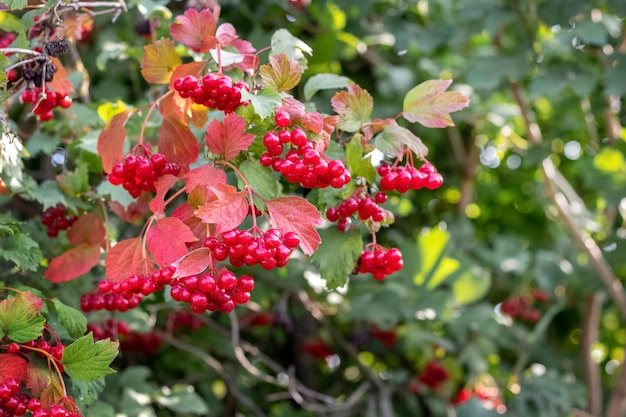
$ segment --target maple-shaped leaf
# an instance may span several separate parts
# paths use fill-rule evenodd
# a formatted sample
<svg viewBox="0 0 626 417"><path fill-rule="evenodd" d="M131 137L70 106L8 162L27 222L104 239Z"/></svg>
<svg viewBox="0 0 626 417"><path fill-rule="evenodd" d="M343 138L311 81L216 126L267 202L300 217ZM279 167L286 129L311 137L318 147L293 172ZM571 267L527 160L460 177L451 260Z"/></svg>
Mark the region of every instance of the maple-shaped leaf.
<svg viewBox="0 0 626 417"><path fill-rule="evenodd" d="M445 91L453 80L430 80L422 83L410 90L406 95L404 99L402 116L407 120L411 122L417 122L429 128L440 128L450 126L454 126L450 113L464 108L469 105L469 99L461 93L453 91Z"/></svg>
<svg viewBox="0 0 626 417"><path fill-rule="evenodd" d="M198 240L187 225L177 218L173 217L165 217L158 220L146 233L146 243L148 248L156 263L162 268L177 260L188 253L186 242L193 242Z"/></svg>
<svg viewBox="0 0 626 417"><path fill-rule="evenodd" d="M182 203L172 212L171 216L177 218L187 225L198 240L195 244L193 243L189 245L189 250L194 250L202 246L204 240L208 237L211 226L204 223L194 213L196 208L187 203Z"/></svg>
<svg viewBox="0 0 626 417"><path fill-rule="evenodd" d="M160 128L158 132L158 150L165 156L168 161L175 162L180 166L181 172L186 172L191 164L197 160L199 153L199 145L198 141L188 126L173 118L169 117L164 117Z"/></svg>
<svg viewBox="0 0 626 417"><path fill-rule="evenodd" d="M304 69L296 60L290 60L286 54L281 53L281 54L271 56L269 59L269 65L262 65L260 68L260 74L266 88L270 88L280 92L290 90L299 84Z"/></svg>
<svg viewBox="0 0 626 417"><path fill-rule="evenodd" d="M210 8L199 11L193 8L189 8L183 15L177 16L175 22L170 25L170 34L173 39L181 43L195 51L205 53L216 46L215 32L217 23L217 17Z"/></svg>
<svg viewBox="0 0 626 417"><path fill-rule="evenodd" d="M43 303L40 298L35 296L30 291L20 292L17 296L0 301L0 339L6 336L11 340L21 344L39 338L44 327L46 320L40 313Z"/></svg>
<svg viewBox="0 0 626 417"><path fill-rule="evenodd" d="M339 120L337 124L338 129L349 132L355 132L360 130L361 126L369 122L373 107L373 98L367 91L358 85L354 84L347 87L347 91L341 91L336 93L331 100L332 109L339 115Z"/></svg>
<svg viewBox="0 0 626 417"><path fill-rule="evenodd" d="M96 213L86 213L78 218L78 219L67 232L68 239L71 244L76 246L83 243L90 244L100 244L105 238L106 232L104 227L102 218Z"/></svg>
<svg viewBox="0 0 626 417"><path fill-rule="evenodd" d="M16 380L20 384L26 381L27 377L28 367L29 364L27 360L20 356L8 353L0 353L0 383L12 378Z"/></svg>
<svg viewBox="0 0 626 417"><path fill-rule="evenodd" d="M221 156L224 160L232 160L243 150L247 150L254 139L255 135L245 132L246 124L245 120L234 113L230 113L223 118L222 122L216 119L213 120L206 130L206 135L205 135L207 147L211 153Z"/></svg>
<svg viewBox="0 0 626 417"><path fill-rule="evenodd" d="M145 276L150 275L154 270L153 262L148 258L143 246L140 238L136 237L120 241L108 251L105 261L106 275L108 280L115 282L124 281L131 275L135 274Z"/></svg>
<svg viewBox="0 0 626 417"><path fill-rule="evenodd" d="M206 270L210 263L210 249L202 247L190 252L179 259L172 264L176 269L175 273L173 274L173 278L177 278L199 274Z"/></svg>
<svg viewBox="0 0 626 417"><path fill-rule="evenodd" d="M316 207L303 198L294 196L282 197L266 201L267 206L272 226L284 233L291 231L296 232L300 238L300 246L303 252L308 255L312 255L320 244L321 240L319 235L314 226L322 223L323 221L319 211Z"/></svg>
<svg viewBox="0 0 626 417"><path fill-rule="evenodd" d="M150 201L149 206L153 213L164 213L165 207L165 197L168 191L179 179L171 174L160 176L155 183L156 196Z"/></svg>
<svg viewBox="0 0 626 417"><path fill-rule="evenodd" d="M185 184L187 193L191 193L196 187L208 187L217 184L226 184L226 174L224 170L210 165L202 165L187 172L184 176Z"/></svg>
<svg viewBox="0 0 626 417"><path fill-rule="evenodd" d="M235 228L241 224L247 216L249 203L246 197L246 191L239 192L234 186L227 184L216 184L208 188L215 194L213 199L197 209L195 213L204 223L215 224L217 228L216 233L221 233Z"/></svg>
<svg viewBox="0 0 626 417"><path fill-rule="evenodd" d="M57 69L52 80L48 85L57 93L63 95L68 95L73 89L73 83L67 79L67 78L70 73L65 68L59 59L55 57L48 58L55 64Z"/></svg>
<svg viewBox="0 0 626 417"><path fill-rule="evenodd" d="M98 137L97 148L98 155L101 157L104 171L108 173L111 172L112 168L123 156L123 150L126 133L125 125L131 115L131 111L126 110L115 115L105 126Z"/></svg>
<svg viewBox="0 0 626 417"><path fill-rule="evenodd" d="M101 253L100 242L93 244L83 243L67 251L61 255L51 260L49 265L44 274L44 277L52 282L57 283L75 279L87 273L99 262Z"/></svg>
<svg viewBox="0 0 626 417"><path fill-rule="evenodd" d="M163 99L160 103L159 108L161 113L164 118L169 118L177 120L183 124L190 124L197 128L201 128L206 125L208 118L208 108L203 105L195 103L191 100L182 98L178 92L175 91Z"/></svg>
<svg viewBox="0 0 626 417"><path fill-rule="evenodd" d="M351 229L344 233L340 231L335 227L330 227L319 231L322 238L322 243L312 258L313 262L319 265L319 271L321 278L325 280L327 289L332 289L344 286L357 263L363 249L363 244L361 233L358 229Z"/></svg>
<svg viewBox="0 0 626 417"><path fill-rule="evenodd" d="M172 41L166 38L162 38L154 43L144 46L144 55L141 62L141 72L144 78L148 83L155 84L168 84L175 70L182 62L180 56L176 53L174 45Z"/></svg>
<svg viewBox="0 0 626 417"><path fill-rule="evenodd" d="M119 342L113 342L109 339L100 340L94 343L93 334L91 332L65 347L61 362L64 366L66 373L73 379L86 382L101 378L115 372L109 366L118 354L119 350Z"/></svg>
<svg viewBox="0 0 626 417"><path fill-rule="evenodd" d="M147 193L145 193L126 207L116 201L109 201L108 204L109 208L119 217L121 221L128 223L133 223L141 219L144 219L146 214L150 212L149 204L146 198L149 198Z"/></svg>
<svg viewBox="0 0 626 417"><path fill-rule="evenodd" d="M374 137L374 144L381 152L393 155L397 157L402 157L406 146L414 152L418 158L424 158L428 153L428 149L419 138L408 129L398 125L393 119L386 120L386 125L382 132Z"/></svg>

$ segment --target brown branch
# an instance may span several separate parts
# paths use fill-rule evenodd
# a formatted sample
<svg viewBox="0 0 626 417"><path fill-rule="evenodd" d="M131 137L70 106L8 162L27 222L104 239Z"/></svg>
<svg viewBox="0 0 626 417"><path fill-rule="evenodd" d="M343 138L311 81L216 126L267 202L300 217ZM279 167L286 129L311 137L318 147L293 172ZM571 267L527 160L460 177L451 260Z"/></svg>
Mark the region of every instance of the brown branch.
<svg viewBox="0 0 626 417"><path fill-rule="evenodd" d="M605 412L605 417L623 417L626 412L626 367L622 363L622 368L617 382L612 391L611 397Z"/></svg>
<svg viewBox="0 0 626 417"><path fill-rule="evenodd" d="M589 296L585 313L582 330L583 335L582 340L581 347L583 359L585 380L587 391L588 403L587 408L590 414L594 416L600 416L602 411L602 386L599 366L592 360L591 354L593 346L598 340L599 336L599 325L601 317L603 297L601 293L597 292Z"/></svg>

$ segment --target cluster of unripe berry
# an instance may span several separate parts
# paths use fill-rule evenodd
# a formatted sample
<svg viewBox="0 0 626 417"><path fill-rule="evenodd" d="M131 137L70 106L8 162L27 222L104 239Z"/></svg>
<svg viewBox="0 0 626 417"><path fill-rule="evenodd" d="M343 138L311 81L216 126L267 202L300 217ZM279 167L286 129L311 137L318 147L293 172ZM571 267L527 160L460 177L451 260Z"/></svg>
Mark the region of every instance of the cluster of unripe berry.
<svg viewBox="0 0 626 417"><path fill-rule="evenodd" d="M272 228L264 232L257 229L253 230L245 230L233 229L222 234L221 241L214 237L210 237L205 240L204 246L210 249L215 261L223 261L229 258L230 264L234 267L240 267L244 265L251 266L258 264L263 268L269 270L286 265L292 252L300 243L300 239L297 233L293 232L281 233L278 229Z"/></svg>
<svg viewBox="0 0 626 417"><path fill-rule="evenodd" d="M541 311L533 306L536 303L544 303L550 301L550 296L546 293L539 289L535 288L530 291L530 296L511 296L504 300L500 306L500 311L514 319L518 319L530 323L537 323L541 318Z"/></svg>
<svg viewBox="0 0 626 417"><path fill-rule="evenodd" d="M133 197L139 197L143 191L155 191L155 181L162 176L169 174L176 176L180 173L180 167L174 162L168 162L163 154L157 153L150 156L132 155L127 156L123 161L114 165L111 172L108 177L110 183L114 185L122 185L129 193Z"/></svg>
<svg viewBox="0 0 626 417"><path fill-rule="evenodd" d="M290 115L284 111L278 111L275 116L275 121L280 130L276 133L271 131L264 135L262 142L268 151L261 155L259 160L262 166L271 166L273 170L282 174L289 182L301 184L304 188L325 188L329 186L336 188L340 188L351 181L351 175L341 160L329 160L327 156L315 149L302 128L286 129L290 124ZM283 154L287 146L291 147L283 158Z"/></svg>
<svg viewBox="0 0 626 417"><path fill-rule="evenodd" d="M49 407L44 407L39 399L31 397L30 395L22 391L21 383L14 378L7 378L2 381L1 375L0 378L0 416L4 417L23 416L29 413L33 417L80 417L80 414L72 410L69 410L59 404L53 405Z"/></svg>
<svg viewBox="0 0 626 417"><path fill-rule="evenodd" d="M113 282L106 280L99 281L98 289L95 293L85 294L81 295L80 305L81 309L85 312L104 310L111 311L125 311L137 307L144 297L162 289L166 285L170 284L175 270L172 266L167 268L154 271L151 275L144 277L134 274L130 276L127 280L119 282Z"/></svg>
<svg viewBox="0 0 626 417"><path fill-rule="evenodd" d="M239 277L231 271L225 268L218 271L214 270L198 276L194 275L173 280L171 284L171 289L170 293L172 298L177 301L188 303L192 311L199 314L208 311L219 311L225 313L232 312L236 305L247 303L250 299L250 293L254 287L254 281L252 277L248 275L243 275Z"/></svg>
<svg viewBox="0 0 626 417"><path fill-rule="evenodd" d="M401 166L382 164L376 169L381 177L380 184L380 188L385 191L396 191L403 193L411 189L416 190L423 188L433 190L442 186L443 182L443 178L432 164L427 162L417 168L411 165Z"/></svg>
<svg viewBox="0 0 626 417"><path fill-rule="evenodd" d="M402 254L399 249L395 248L386 249L377 245L372 245L372 247L363 251L358 259L357 266L355 269L355 273L371 273L376 280L382 280L387 276L402 269L403 263Z"/></svg>
<svg viewBox="0 0 626 417"><path fill-rule="evenodd" d="M44 97L40 97L42 90L39 86L32 89L27 89L22 92L21 99L23 103L29 103L36 104L32 111L36 115L38 116L41 121L50 121L54 116L53 110L57 107L68 108L72 106L72 99L66 94L61 94L47 89Z"/></svg>
<svg viewBox="0 0 626 417"><path fill-rule="evenodd" d="M66 209L61 203L49 208L42 214L41 220L42 224L47 227L47 235L50 237L58 237L59 231L68 229L75 223L78 218L75 216L68 216Z"/></svg>
<svg viewBox="0 0 626 417"><path fill-rule="evenodd" d="M387 202L387 195L383 192L378 191L373 198L367 195L362 195L354 194L334 207L331 207L326 210L326 216L329 221L337 222L337 226L340 231L345 232L349 230L352 224L352 218L354 214L362 221L370 220L374 222L382 222L386 216L386 211L378 205Z"/></svg>
<svg viewBox="0 0 626 417"><path fill-rule="evenodd" d="M191 75L181 78L176 79L173 84L174 88L182 98L191 98L195 103L204 105L210 108L220 110L226 113L232 113L240 106L246 104L241 102L241 90L249 87L243 82L233 83L232 79L228 76L222 74L208 73L199 80L195 77Z"/></svg>

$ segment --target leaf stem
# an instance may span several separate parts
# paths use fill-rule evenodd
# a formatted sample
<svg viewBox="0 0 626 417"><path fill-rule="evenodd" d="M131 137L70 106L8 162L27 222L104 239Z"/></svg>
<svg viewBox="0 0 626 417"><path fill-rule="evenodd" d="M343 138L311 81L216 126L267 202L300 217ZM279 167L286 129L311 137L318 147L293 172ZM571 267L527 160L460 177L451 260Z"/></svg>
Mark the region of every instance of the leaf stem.
<svg viewBox="0 0 626 417"><path fill-rule="evenodd" d="M20 344L20 347L27 350L30 350L46 357L49 367L51 363L54 368L59 378L59 379L63 392L63 397L67 396L67 392L62 373L57 363L57 360L48 352L40 348L32 347L22 344Z"/></svg>
<svg viewBox="0 0 626 417"><path fill-rule="evenodd" d="M236 166L228 161L224 160L215 161L216 164L223 165L231 168L235 173L242 181L244 183L244 187L248 194L249 204L253 222L253 228L257 228L257 221L256 214L254 209L254 205L253 194L256 194L246 178ZM258 197L265 202L263 198L257 194Z"/></svg>

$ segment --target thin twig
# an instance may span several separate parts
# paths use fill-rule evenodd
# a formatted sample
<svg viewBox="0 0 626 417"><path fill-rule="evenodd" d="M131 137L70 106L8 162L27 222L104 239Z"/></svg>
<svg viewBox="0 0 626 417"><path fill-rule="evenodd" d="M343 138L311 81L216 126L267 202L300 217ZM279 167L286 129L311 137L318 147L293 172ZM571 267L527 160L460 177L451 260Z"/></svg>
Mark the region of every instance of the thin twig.
<svg viewBox="0 0 626 417"><path fill-rule="evenodd" d="M598 341L599 325L601 317L603 297L601 293L597 292L589 296L582 329L582 340L581 347L583 359L585 379L587 390L588 403L587 408L591 415L600 416L602 409L602 389L600 371L598 364L594 363L591 356L593 345Z"/></svg>

